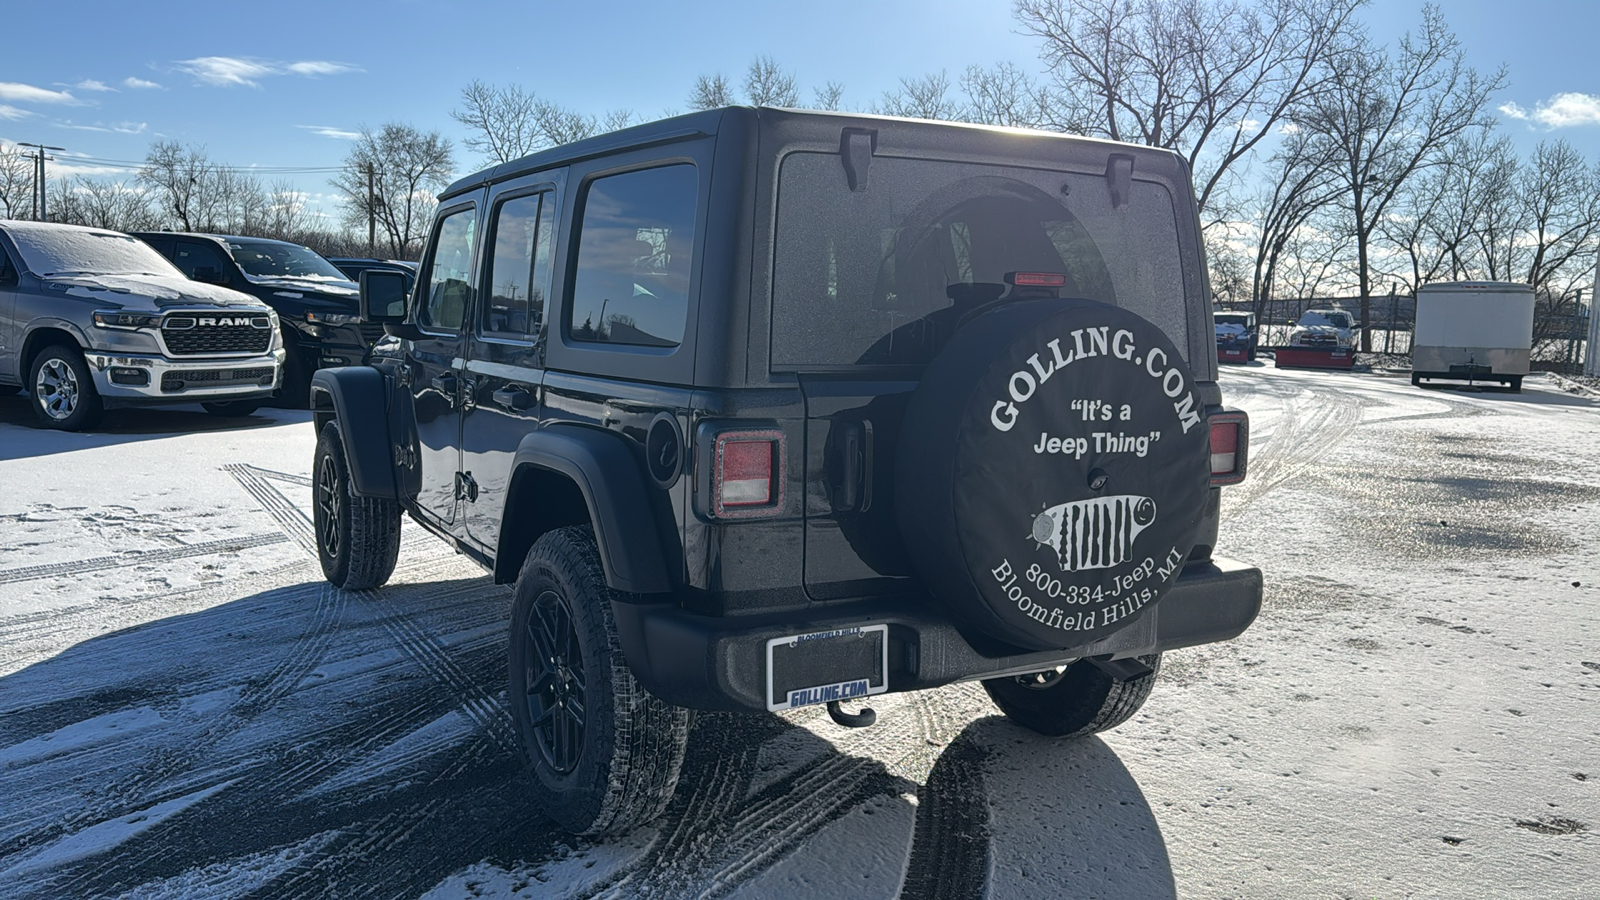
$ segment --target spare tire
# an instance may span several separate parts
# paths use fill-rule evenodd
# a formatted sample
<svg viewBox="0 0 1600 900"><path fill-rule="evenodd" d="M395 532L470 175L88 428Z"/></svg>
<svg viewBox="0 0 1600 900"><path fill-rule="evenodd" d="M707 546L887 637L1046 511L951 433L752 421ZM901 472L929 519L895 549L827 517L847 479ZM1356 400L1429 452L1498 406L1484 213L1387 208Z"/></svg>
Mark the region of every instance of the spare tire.
<svg viewBox="0 0 1600 900"><path fill-rule="evenodd" d="M1181 354L1161 329L1128 310L1088 300L1041 300L1005 304L965 322L927 369L908 407L896 455L896 516L916 573L961 622L1013 646L1036 650L1082 647L1126 626L1164 595L1193 547L1209 491L1208 431L1203 408Z"/></svg>

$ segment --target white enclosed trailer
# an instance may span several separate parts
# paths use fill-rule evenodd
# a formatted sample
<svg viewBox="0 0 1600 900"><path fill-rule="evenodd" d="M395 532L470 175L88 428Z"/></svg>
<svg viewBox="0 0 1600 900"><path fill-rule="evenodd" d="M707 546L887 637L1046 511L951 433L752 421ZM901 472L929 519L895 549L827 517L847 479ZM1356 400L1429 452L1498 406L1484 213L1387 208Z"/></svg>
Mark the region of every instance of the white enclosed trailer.
<svg viewBox="0 0 1600 900"><path fill-rule="evenodd" d="M1523 377L1529 373L1535 301L1534 291L1526 284L1474 281L1427 284L1418 292L1413 347L1413 385L1419 385L1425 380L1465 380L1469 382L1498 382L1520 392Z"/></svg>

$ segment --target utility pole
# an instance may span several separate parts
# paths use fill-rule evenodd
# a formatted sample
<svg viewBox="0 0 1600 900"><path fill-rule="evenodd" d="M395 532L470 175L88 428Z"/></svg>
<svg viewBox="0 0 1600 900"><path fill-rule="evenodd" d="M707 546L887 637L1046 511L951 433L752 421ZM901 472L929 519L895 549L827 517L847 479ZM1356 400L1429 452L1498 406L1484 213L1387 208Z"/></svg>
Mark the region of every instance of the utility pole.
<svg viewBox="0 0 1600 900"><path fill-rule="evenodd" d="M65 148L44 145L36 143L23 143L19 142L18 146L36 148L36 153L32 154L35 166L34 191L32 196L33 204L33 215L36 221L48 221L45 173L46 151L64 151Z"/></svg>

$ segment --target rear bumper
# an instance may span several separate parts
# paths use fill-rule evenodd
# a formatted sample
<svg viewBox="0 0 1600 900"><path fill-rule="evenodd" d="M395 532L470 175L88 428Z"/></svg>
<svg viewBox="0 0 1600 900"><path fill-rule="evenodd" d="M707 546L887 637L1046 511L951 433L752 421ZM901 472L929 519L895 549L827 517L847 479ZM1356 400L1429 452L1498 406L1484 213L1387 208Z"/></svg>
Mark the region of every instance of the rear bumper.
<svg viewBox="0 0 1600 900"><path fill-rule="evenodd" d="M888 690L894 692L926 689L960 681L1037 671L1085 657L1122 658L1231 639L1246 630L1260 610L1263 589L1260 569L1216 557L1205 563L1191 563L1163 599L1124 629L1094 644L1068 650L988 656L969 643L930 600L921 602L871 600L827 609L756 616L716 617L689 613L670 603L649 604L615 603L613 609L625 657L636 678L653 694L676 705L705 710L766 711L766 642L773 638L881 623L889 625Z"/></svg>
<svg viewBox="0 0 1600 900"><path fill-rule="evenodd" d="M1350 369L1354 364L1355 351L1351 348L1313 347L1297 346L1295 347L1279 347L1274 350L1275 367L1284 368L1317 368Z"/></svg>

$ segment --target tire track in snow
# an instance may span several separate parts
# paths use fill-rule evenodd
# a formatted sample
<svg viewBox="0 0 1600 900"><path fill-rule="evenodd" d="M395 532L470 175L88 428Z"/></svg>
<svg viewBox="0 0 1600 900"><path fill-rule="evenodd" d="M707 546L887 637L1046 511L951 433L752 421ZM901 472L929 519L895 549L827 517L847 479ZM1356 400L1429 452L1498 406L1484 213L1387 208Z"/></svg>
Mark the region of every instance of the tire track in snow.
<svg viewBox="0 0 1600 900"><path fill-rule="evenodd" d="M317 555L317 545L313 525L309 517L275 487L269 483L269 479L309 485L309 480L296 476L273 472L245 464L231 463L221 467L275 519L284 533L309 553L315 559Z"/></svg>
<svg viewBox="0 0 1600 900"><path fill-rule="evenodd" d="M39 565L0 570L0 585L50 577L70 576L103 570L166 562L193 557L232 552L281 543L288 539L283 534L266 533L235 538L218 540L156 550L134 551L68 562ZM50 613L39 613L34 616L48 616Z"/></svg>
<svg viewBox="0 0 1600 900"><path fill-rule="evenodd" d="M949 746L917 793L918 801L912 846L900 895L901 900L980 900L984 897L989 865L988 805L982 770L988 753L978 741L962 736Z"/></svg>
<svg viewBox="0 0 1600 900"><path fill-rule="evenodd" d="M932 739L945 744L953 737L944 722L970 722L970 705L959 685L935 691L873 697L880 723L865 729L842 730L831 738L816 735L818 753L772 783L747 796L764 745L794 735L793 729L783 729L729 754L727 746L712 749L691 744L691 760L714 754L710 768L689 772L668 812L656 824L663 832L642 856L582 894L588 900L621 900L625 898L715 897L726 894L804 846L805 840L875 796L909 793L915 783L893 771L913 767ZM734 745L762 719L742 723L737 713L729 719L723 744ZM970 800L979 808L987 808L981 793ZM697 725L700 741L707 737Z"/></svg>

